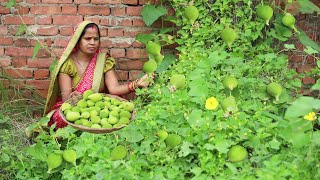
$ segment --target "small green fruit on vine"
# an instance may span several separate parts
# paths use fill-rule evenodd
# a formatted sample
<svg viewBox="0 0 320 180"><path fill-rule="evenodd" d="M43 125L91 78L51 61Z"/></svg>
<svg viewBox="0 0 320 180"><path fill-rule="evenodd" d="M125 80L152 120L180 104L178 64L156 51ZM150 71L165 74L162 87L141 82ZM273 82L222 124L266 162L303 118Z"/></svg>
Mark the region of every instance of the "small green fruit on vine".
<svg viewBox="0 0 320 180"><path fill-rule="evenodd" d="M64 150L63 153L63 159L68 162L73 163L71 164L76 165L76 161L77 157L76 151L72 150Z"/></svg>
<svg viewBox="0 0 320 180"><path fill-rule="evenodd" d="M269 21L273 15L273 10L270 6L264 5L259 6L256 10L257 16L264 20L265 20L266 25L269 25Z"/></svg>
<svg viewBox="0 0 320 180"><path fill-rule="evenodd" d="M185 76L181 74L175 74L170 77L170 82L176 89L180 89L184 87L185 85Z"/></svg>
<svg viewBox="0 0 320 180"><path fill-rule="evenodd" d="M229 89L232 90L237 87L238 83L237 79L233 76L227 76L223 79L223 83L224 87Z"/></svg>
<svg viewBox="0 0 320 180"><path fill-rule="evenodd" d="M237 37L237 34L235 30L229 27L226 27L222 30L221 34L220 34L222 39L228 46L230 48L232 44Z"/></svg>
<svg viewBox="0 0 320 180"><path fill-rule="evenodd" d="M168 136L168 135L167 131L163 130L158 130L160 131L157 131L156 135L158 136L160 141L164 141Z"/></svg>
<svg viewBox="0 0 320 180"><path fill-rule="evenodd" d="M286 14L282 17L282 21L283 25L292 29L296 32L298 32L296 28L295 27L295 21L296 21L294 16L293 15L289 13L284 13Z"/></svg>
<svg viewBox="0 0 320 180"><path fill-rule="evenodd" d="M282 92L282 87L279 83L275 82L273 82L268 85L267 86L266 91L267 89L267 93L276 99L276 101L278 101L280 96Z"/></svg>
<svg viewBox="0 0 320 180"><path fill-rule="evenodd" d="M117 146L111 151L111 155L110 159L113 160L119 160L125 158L127 154L127 150L123 145L119 145Z"/></svg>
<svg viewBox="0 0 320 180"><path fill-rule="evenodd" d="M63 160L62 155L56 153L52 153L50 154L49 154L47 158L48 172L49 173L54 169L60 166L61 165Z"/></svg>
<svg viewBox="0 0 320 180"><path fill-rule="evenodd" d="M158 65L163 61L164 57L162 54L159 54L154 56L155 57L155 61L156 61Z"/></svg>
<svg viewBox="0 0 320 180"><path fill-rule="evenodd" d="M189 6L185 9L184 14L188 20L190 24L193 24L198 17L199 17L199 13L198 9L194 6Z"/></svg>
<svg viewBox="0 0 320 180"><path fill-rule="evenodd" d="M248 155L248 154L247 150L243 147L239 145L234 145L236 146L232 146L228 152L227 156L230 161L233 162L239 162L245 159Z"/></svg>
<svg viewBox="0 0 320 180"><path fill-rule="evenodd" d="M143 70L144 72L149 74L154 72L157 68L157 66L158 66L156 61L151 59L148 60L148 61L144 63L143 68Z"/></svg>
<svg viewBox="0 0 320 180"><path fill-rule="evenodd" d="M167 138L166 137L165 142L167 146L168 147L172 148L175 147L181 143L181 137L179 135L175 134L169 134Z"/></svg>
<svg viewBox="0 0 320 180"><path fill-rule="evenodd" d="M225 112L226 111L235 111L237 110L237 106L235 98L232 96L228 96L230 97L225 98L221 104L221 105Z"/></svg>
<svg viewBox="0 0 320 180"><path fill-rule="evenodd" d="M146 45L146 51L150 54L154 55L155 56L160 54L161 50L161 45L158 43L152 41L148 41Z"/></svg>

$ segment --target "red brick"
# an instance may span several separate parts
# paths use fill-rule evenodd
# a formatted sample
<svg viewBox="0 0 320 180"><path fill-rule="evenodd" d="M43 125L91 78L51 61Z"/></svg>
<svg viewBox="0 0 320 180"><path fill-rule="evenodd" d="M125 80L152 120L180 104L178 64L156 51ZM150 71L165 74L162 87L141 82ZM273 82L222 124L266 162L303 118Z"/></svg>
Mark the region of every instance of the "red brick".
<svg viewBox="0 0 320 180"><path fill-rule="evenodd" d="M9 14L10 13L10 9L5 7L5 6L0 5L0 14Z"/></svg>
<svg viewBox="0 0 320 180"><path fill-rule="evenodd" d="M102 47L106 47L110 48L113 47L122 48L126 48L130 47L132 42L131 42L132 40L128 38L123 38L119 39L115 38L107 38L109 39L102 40L101 45Z"/></svg>
<svg viewBox="0 0 320 180"><path fill-rule="evenodd" d="M69 15L53 15L53 24L60 25L76 25L83 21L83 16L81 15L73 15L75 16Z"/></svg>
<svg viewBox="0 0 320 180"><path fill-rule="evenodd" d="M50 82L50 80L27 80L26 83L26 85L28 85L32 87L36 87L35 88L40 90L47 89L48 89Z"/></svg>
<svg viewBox="0 0 320 180"><path fill-rule="evenodd" d="M136 41L134 42L133 42L132 46L135 47L145 47L145 45L143 43Z"/></svg>
<svg viewBox="0 0 320 180"><path fill-rule="evenodd" d="M316 80L313 78L308 77L304 77L302 80L303 84L307 85L310 84L315 84Z"/></svg>
<svg viewBox="0 0 320 180"><path fill-rule="evenodd" d="M131 18L125 18L127 19L123 19L119 20L119 25L122 26L132 26L133 23Z"/></svg>
<svg viewBox="0 0 320 180"><path fill-rule="evenodd" d="M48 93L48 87L47 89L37 90L34 91L36 95L38 95L43 98L46 98Z"/></svg>
<svg viewBox="0 0 320 180"><path fill-rule="evenodd" d="M161 0L139 0L139 4L141 5L146 4L150 4L148 3L153 4L161 4Z"/></svg>
<svg viewBox="0 0 320 180"><path fill-rule="evenodd" d="M130 71L129 74L129 80L132 81L136 79L138 79L139 75L144 72L140 71Z"/></svg>
<svg viewBox="0 0 320 180"><path fill-rule="evenodd" d="M303 65L299 65L296 70L298 73L302 73L304 72L311 71L309 70L315 67L315 65L311 64L305 64Z"/></svg>
<svg viewBox="0 0 320 180"><path fill-rule="evenodd" d="M138 49L130 48L126 50L126 57L130 59L137 59L144 58L148 58L148 55L145 49Z"/></svg>
<svg viewBox="0 0 320 180"><path fill-rule="evenodd" d="M121 81L128 80L128 71L116 70L115 72L117 73L115 73L118 80Z"/></svg>
<svg viewBox="0 0 320 180"><path fill-rule="evenodd" d="M33 76L33 72L32 70L16 69L5 69L5 71L4 72L9 76L13 78L32 78Z"/></svg>
<svg viewBox="0 0 320 180"><path fill-rule="evenodd" d="M58 27L56 26L49 26L45 27L41 27L37 29L36 34L37 35L51 36L56 35L59 33Z"/></svg>
<svg viewBox="0 0 320 180"><path fill-rule="evenodd" d="M117 65L117 69L124 70L129 70L127 71L134 70L141 70L145 61L139 60L121 60L119 61L118 61Z"/></svg>
<svg viewBox="0 0 320 180"><path fill-rule="evenodd" d="M27 4L28 3L33 4L41 3L41 0L25 0Z"/></svg>
<svg viewBox="0 0 320 180"><path fill-rule="evenodd" d="M123 0L122 2L123 4L136 5L138 4L138 0Z"/></svg>
<svg viewBox="0 0 320 180"><path fill-rule="evenodd" d="M49 68L50 66L54 60L53 58L40 58L32 59L30 57L27 61L27 63L28 67L35 68Z"/></svg>
<svg viewBox="0 0 320 180"><path fill-rule="evenodd" d="M42 3L55 4L60 4L58 3L63 4L72 4L72 1L74 0L42 0Z"/></svg>
<svg viewBox="0 0 320 180"><path fill-rule="evenodd" d="M12 37L8 37L0 36L0 45L12 45L13 43L13 38Z"/></svg>
<svg viewBox="0 0 320 180"><path fill-rule="evenodd" d="M17 12L15 12L16 15L18 11L20 15L24 15L29 13L29 7L25 6L16 6L15 8Z"/></svg>
<svg viewBox="0 0 320 180"><path fill-rule="evenodd" d="M71 5L73 6L65 5L67 6L62 6L62 14L66 14L75 15L77 14L77 6Z"/></svg>
<svg viewBox="0 0 320 180"><path fill-rule="evenodd" d="M145 27L146 25L142 19L133 19L133 26L138 26Z"/></svg>
<svg viewBox="0 0 320 180"><path fill-rule="evenodd" d="M111 10L111 15L116 16L123 16L127 13L124 11L126 11L125 7L112 7Z"/></svg>
<svg viewBox="0 0 320 180"><path fill-rule="evenodd" d="M142 6L130 6L126 8L126 12L128 16L141 16L141 12L143 8Z"/></svg>
<svg viewBox="0 0 320 180"><path fill-rule="evenodd" d="M59 47L66 47L69 41L69 38L58 38L54 40L54 46Z"/></svg>
<svg viewBox="0 0 320 180"><path fill-rule="evenodd" d="M11 65L11 58L9 57L0 57L0 67L7 67Z"/></svg>
<svg viewBox="0 0 320 180"><path fill-rule="evenodd" d="M108 28L104 27L100 27L100 32L101 38L104 37L106 37L108 32ZM102 39L101 40L102 42Z"/></svg>
<svg viewBox="0 0 320 180"><path fill-rule="evenodd" d="M114 18L108 18L104 19L101 19L100 25L109 26L116 26L117 24L117 20Z"/></svg>
<svg viewBox="0 0 320 180"><path fill-rule="evenodd" d="M4 24L7 24L20 25L22 22L20 18L16 16L5 16L4 19ZM34 24L35 18L34 20L34 16L30 17L31 16L22 16L22 18L25 24L30 25L30 24Z"/></svg>
<svg viewBox="0 0 320 180"><path fill-rule="evenodd" d="M33 47L8 47L7 49L6 47L5 55L12 56L30 56L28 57L32 56L33 52Z"/></svg>
<svg viewBox="0 0 320 180"><path fill-rule="evenodd" d="M0 35L7 35L8 32L7 27L8 26L0 26Z"/></svg>
<svg viewBox="0 0 320 180"><path fill-rule="evenodd" d="M99 25L100 23L100 18L98 17L85 17L84 20L88 20L93 22Z"/></svg>
<svg viewBox="0 0 320 180"><path fill-rule="evenodd" d="M123 35L123 29L121 28L108 28L108 37L115 37L119 36L122 37Z"/></svg>
<svg viewBox="0 0 320 180"><path fill-rule="evenodd" d="M74 3L77 4L85 4L90 2L90 0L74 0Z"/></svg>
<svg viewBox="0 0 320 180"><path fill-rule="evenodd" d="M8 32L10 35L14 35L15 36L18 31L19 27L20 26L9 26L8 28ZM21 35L24 35L25 33L26 32L22 32Z"/></svg>
<svg viewBox="0 0 320 180"><path fill-rule="evenodd" d="M36 21L38 25L48 25L52 24L52 17L50 16L43 16L45 17L42 16L40 17L36 17Z"/></svg>
<svg viewBox="0 0 320 180"><path fill-rule="evenodd" d="M23 67L27 65L27 58L25 57L13 57L12 60L12 65L13 67L17 67L18 68Z"/></svg>
<svg viewBox="0 0 320 180"><path fill-rule="evenodd" d="M34 73L34 77L36 80L43 79L47 79L48 78L50 74L49 75L49 70L47 69L37 69L39 70L35 70Z"/></svg>
<svg viewBox="0 0 320 180"><path fill-rule="evenodd" d="M94 4L121 4L122 2L121 1L123 0L91 0L91 3Z"/></svg>
<svg viewBox="0 0 320 180"><path fill-rule="evenodd" d="M79 14L84 15L103 15L105 16L110 15L110 8L108 7L98 5L96 6L79 6L78 11Z"/></svg>
<svg viewBox="0 0 320 180"><path fill-rule="evenodd" d="M152 29L147 30L149 29L141 30L140 28L139 30L131 29L129 30L125 30L124 32L124 36L127 37L135 37L139 34L142 33L140 34L144 34L148 33L147 34L152 32Z"/></svg>
<svg viewBox="0 0 320 180"><path fill-rule="evenodd" d="M73 34L74 30L74 28L72 27L60 27L60 35L65 36L71 36Z"/></svg>
<svg viewBox="0 0 320 180"><path fill-rule="evenodd" d="M32 14L39 15L37 14L43 15L41 14L47 15L60 14L61 12L61 7L58 5L52 5L48 6L46 5L42 5L40 6L32 6L30 10L30 13Z"/></svg>
<svg viewBox="0 0 320 180"><path fill-rule="evenodd" d="M125 49L110 49L110 53L111 57L116 58L126 57L125 56Z"/></svg>

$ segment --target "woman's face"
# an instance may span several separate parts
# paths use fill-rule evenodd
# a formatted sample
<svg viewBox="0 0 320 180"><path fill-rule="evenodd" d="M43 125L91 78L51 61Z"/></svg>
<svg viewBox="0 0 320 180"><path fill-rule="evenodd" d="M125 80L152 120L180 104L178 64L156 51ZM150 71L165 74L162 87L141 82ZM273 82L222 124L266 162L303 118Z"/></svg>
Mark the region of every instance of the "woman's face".
<svg viewBox="0 0 320 180"><path fill-rule="evenodd" d="M80 51L87 54L94 54L97 50L99 46L100 43L99 40L100 37L99 36L98 29L94 26L92 27L87 28L85 33L81 38L79 44Z"/></svg>

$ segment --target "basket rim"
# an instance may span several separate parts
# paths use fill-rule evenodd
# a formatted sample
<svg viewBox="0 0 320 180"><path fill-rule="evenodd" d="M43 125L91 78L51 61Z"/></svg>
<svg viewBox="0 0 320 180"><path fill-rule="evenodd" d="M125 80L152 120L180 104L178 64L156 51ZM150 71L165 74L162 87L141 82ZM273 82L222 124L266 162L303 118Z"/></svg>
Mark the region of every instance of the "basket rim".
<svg viewBox="0 0 320 180"><path fill-rule="evenodd" d="M129 124L123 125L119 127L111 128L92 128L81 125L78 125L66 120L65 116L62 111L60 107L59 109L59 113L61 117L62 120L69 125L79 130L87 132L96 133L96 134L103 133L108 133L119 130L129 125L134 119L136 115L136 110L135 107L131 113L131 116ZM73 105L82 98L82 94L78 94L80 95L76 95L64 102L67 102ZM109 97L117 99L121 101L124 101L129 102L129 101L125 99L118 96L104 93L100 93L103 94L105 96L109 96Z"/></svg>

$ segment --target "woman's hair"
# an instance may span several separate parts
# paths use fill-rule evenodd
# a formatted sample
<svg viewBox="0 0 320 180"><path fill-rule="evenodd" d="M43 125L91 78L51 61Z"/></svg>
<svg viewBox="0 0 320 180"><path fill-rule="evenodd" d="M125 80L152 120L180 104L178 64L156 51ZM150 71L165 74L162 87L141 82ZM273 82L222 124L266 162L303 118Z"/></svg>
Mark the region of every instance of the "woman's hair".
<svg viewBox="0 0 320 180"><path fill-rule="evenodd" d="M92 28L96 28L98 30L99 40L100 42L100 30L97 24L93 23L90 23L86 25L82 33L81 34L79 39L81 39L84 35L85 34L87 29Z"/></svg>

